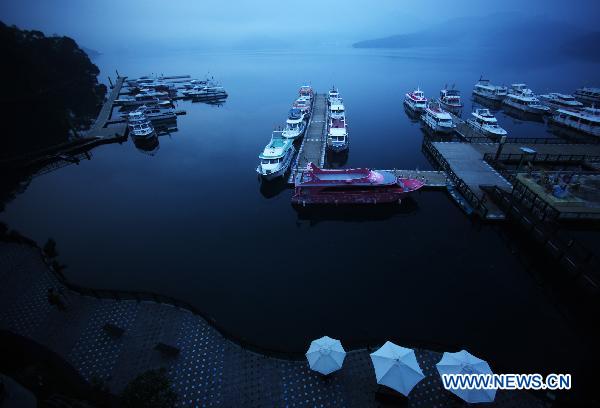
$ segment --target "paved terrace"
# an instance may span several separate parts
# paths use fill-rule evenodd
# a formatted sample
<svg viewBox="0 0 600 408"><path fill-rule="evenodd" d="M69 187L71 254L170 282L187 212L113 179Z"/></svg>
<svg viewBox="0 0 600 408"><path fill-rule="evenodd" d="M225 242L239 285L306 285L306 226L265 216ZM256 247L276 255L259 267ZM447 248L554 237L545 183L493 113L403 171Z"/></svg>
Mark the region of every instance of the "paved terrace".
<svg viewBox="0 0 600 408"><path fill-rule="evenodd" d="M58 353L88 380L96 377L106 381L112 392L119 393L131 379L147 369L165 367L179 397L179 406L226 407L364 407L387 406L375 399L377 388L368 350L357 350L348 353L343 369L328 380L309 370L305 361L278 359L252 352L225 338L203 318L173 306L151 302L105 300L80 295L65 288L48 268L37 248L21 244L0 242L0 328L28 337ZM437 352L416 350L417 358L427 376L410 394L409 407L443 407L463 405L442 388L434 365L442 356ZM485 406L514 407L544 407L540 400L525 392L498 392L495 403ZM67 310L61 312L47 303L47 290L51 287L63 290L68 300ZM158 341L177 346L181 351L177 357L166 357L154 348ZM107 322L126 329L121 337L112 337L102 329Z"/></svg>

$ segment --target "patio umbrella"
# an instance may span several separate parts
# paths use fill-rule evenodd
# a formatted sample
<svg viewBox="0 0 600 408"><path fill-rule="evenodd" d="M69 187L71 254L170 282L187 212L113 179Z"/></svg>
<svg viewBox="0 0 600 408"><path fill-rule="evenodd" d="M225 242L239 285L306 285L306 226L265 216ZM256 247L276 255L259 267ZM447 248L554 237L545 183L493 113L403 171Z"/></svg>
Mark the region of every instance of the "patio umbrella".
<svg viewBox="0 0 600 408"><path fill-rule="evenodd" d="M326 375L338 370L341 368L346 355L346 353L339 340L333 339L327 336L325 336L312 342L306 354L310 369Z"/></svg>
<svg viewBox="0 0 600 408"><path fill-rule="evenodd" d="M388 341L379 349L370 355L375 371L377 382L379 384L387 386L407 396L415 385L425 377L416 359L415 352L411 349L402 347Z"/></svg>
<svg viewBox="0 0 600 408"><path fill-rule="evenodd" d="M493 374L492 370L487 362L474 356L465 350L454 353L445 352L441 360L435 365L440 375L447 374ZM464 389L450 388L448 390L469 403L487 402L491 402L495 399L496 389Z"/></svg>

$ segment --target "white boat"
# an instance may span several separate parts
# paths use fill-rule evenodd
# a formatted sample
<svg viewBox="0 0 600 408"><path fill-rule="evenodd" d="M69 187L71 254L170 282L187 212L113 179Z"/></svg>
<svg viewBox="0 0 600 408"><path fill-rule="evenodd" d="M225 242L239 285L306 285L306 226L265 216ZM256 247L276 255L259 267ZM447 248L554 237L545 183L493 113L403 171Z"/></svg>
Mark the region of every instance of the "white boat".
<svg viewBox="0 0 600 408"><path fill-rule="evenodd" d="M332 89L328 91L328 105L330 105L333 99L338 99L339 97L339 92L336 87L332 87Z"/></svg>
<svg viewBox="0 0 600 408"><path fill-rule="evenodd" d="M542 104L540 101L527 86L528 85L522 83L520 84L512 84L507 96L502 102L506 105L525 112L537 114L543 114L550 113L550 108Z"/></svg>
<svg viewBox="0 0 600 408"><path fill-rule="evenodd" d="M474 129L482 133L482 134L499 137L507 134L507 131L499 126L497 120L493 114L491 114L490 110L486 108L482 108L480 109L476 109L472 114L473 118L467 120L467 124Z"/></svg>
<svg viewBox="0 0 600 408"><path fill-rule="evenodd" d="M299 92L299 96L307 98L311 103L314 95L312 87L309 85L304 85L300 87Z"/></svg>
<svg viewBox="0 0 600 408"><path fill-rule="evenodd" d="M150 94L141 93L134 96L130 96L128 95L120 97L114 101L116 105L128 107L135 106L140 106L146 104L154 104L159 103L160 99L157 97Z"/></svg>
<svg viewBox="0 0 600 408"><path fill-rule="evenodd" d="M424 94L425 93L418 88L417 89L405 94L404 103L408 108L415 112L424 111L427 107L427 99Z"/></svg>
<svg viewBox="0 0 600 408"><path fill-rule="evenodd" d="M284 138L281 131L274 131L270 141L259 156L260 162L256 170L260 176L267 180L271 180L284 175L290 167L295 151L293 144L293 139Z"/></svg>
<svg viewBox="0 0 600 408"><path fill-rule="evenodd" d="M435 132L439 132L448 133L453 132L456 127L450 114L450 113L442 109L438 103L430 103L425 110L421 117L425 125Z"/></svg>
<svg viewBox="0 0 600 408"><path fill-rule="evenodd" d="M155 133L154 129L150 121L146 117L143 112L139 111L135 111L128 114L128 123L131 135L135 138L148 138L152 137Z"/></svg>
<svg viewBox="0 0 600 408"><path fill-rule="evenodd" d="M460 90L444 88L440 92L440 98L439 96L438 101L443 108L456 113L464 106L461 101Z"/></svg>
<svg viewBox="0 0 600 408"><path fill-rule="evenodd" d="M583 107L583 103L576 100L574 96L560 93L551 93L538 96L541 100L552 108L557 109L579 109Z"/></svg>
<svg viewBox="0 0 600 408"><path fill-rule="evenodd" d="M581 101L591 104L595 104L600 105L600 88L590 87L584 87L578 89L574 92L574 96Z"/></svg>
<svg viewBox="0 0 600 408"><path fill-rule="evenodd" d="M142 112L145 116L145 117L151 121L161 121L172 120L176 118L175 110L171 107L166 107L162 105L158 104L153 104L151 105L143 105L135 110Z"/></svg>
<svg viewBox="0 0 600 408"><path fill-rule="evenodd" d="M282 137L289 139L295 139L301 137L304 133L306 129L306 125L305 116L300 109L291 109L289 112L288 117L286 121L286 126L282 132Z"/></svg>
<svg viewBox="0 0 600 408"><path fill-rule="evenodd" d="M591 107L587 107L578 111L563 109L558 109L551 119L553 122L592 136L600 137L600 109Z"/></svg>
<svg viewBox="0 0 600 408"><path fill-rule="evenodd" d="M507 96L508 90L506 86L500 86L491 84L489 80L483 79L481 78L475 85L472 93L481 97L496 101L501 101Z"/></svg>
<svg viewBox="0 0 600 408"><path fill-rule="evenodd" d="M182 91L183 94L188 97L199 100L222 99L226 98L228 95L223 87L215 85L196 85L190 89Z"/></svg>
<svg viewBox="0 0 600 408"><path fill-rule="evenodd" d="M327 147L334 152L340 152L348 149L349 145L348 132L345 114L345 108L342 99L338 97L338 98L332 100L328 112L327 135Z"/></svg>
<svg viewBox="0 0 600 408"><path fill-rule="evenodd" d="M300 97L293 103L292 108L295 109L299 109L305 117L308 117L311 113L311 101L307 98L309 97Z"/></svg>

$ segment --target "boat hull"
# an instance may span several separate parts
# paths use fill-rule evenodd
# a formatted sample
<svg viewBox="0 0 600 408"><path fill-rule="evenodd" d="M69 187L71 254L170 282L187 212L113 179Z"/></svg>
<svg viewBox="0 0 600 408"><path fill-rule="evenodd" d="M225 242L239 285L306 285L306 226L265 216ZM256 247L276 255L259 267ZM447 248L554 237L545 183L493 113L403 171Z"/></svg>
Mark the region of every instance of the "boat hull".
<svg viewBox="0 0 600 408"><path fill-rule="evenodd" d="M269 181L276 179L285 175L288 171L290 167L292 160L294 156L295 150L293 147L290 152L285 156L285 160L277 170L273 171L263 171L261 164L256 169L257 174L262 178Z"/></svg>
<svg viewBox="0 0 600 408"><path fill-rule="evenodd" d="M426 104L420 105L413 101L408 99L405 99L403 103L410 110L414 112L423 112L426 108Z"/></svg>
<svg viewBox="0 0 600 408"><path fill-rule="evenodd" d="M451 126L440 126L429 118L425 113L422 117L425 126L430 129L434 132L439 133L450 133L454 132L455 128L455 126L449 127Z"/></svg>
<svg viewBox="0 0 600 408"><path fill-rule="evenodd" d="M383 187L376 190L369 190L348 192L348 191L331 192L313 191L306 189L298 188L292 198L292 204L300 206L317 205L367 205L391 203L396 203L401 201L402 197L408 194L399 187Z"/></svg>
<svg viewBox="0 0 600 408"><path fill-rule="evenodd" d="M504 100L506 97L506 95L491 94L475 90L473 92L474 96L475 95L482 98L488 99L492 101L500 102Z"/></svg>
<svg viewBox="0 0 600 408"><path fill-rule="evenodd" d="M339 144L328 143L327 146L328 149L333 152L338 153L348 150L349 146L349 144L347 140L346 142Z"/></svg>
<svg viewBox="0 0 600 408"><path fill-rule="evenodd" d="M579 122L569 118L563 119L558 115L554 115L548 120L554 124L589 136L600 137L600 126L583 125Z"/></svg>
<svg viewBox="0 0 600 408"><path fill-rule="evenodd" d="M517 110L528 113L539 115L549 114L551 109L546 109L540 106L532 106L519 104L514 102L508 98L507 98L502 102L506 105Z"/></svg>

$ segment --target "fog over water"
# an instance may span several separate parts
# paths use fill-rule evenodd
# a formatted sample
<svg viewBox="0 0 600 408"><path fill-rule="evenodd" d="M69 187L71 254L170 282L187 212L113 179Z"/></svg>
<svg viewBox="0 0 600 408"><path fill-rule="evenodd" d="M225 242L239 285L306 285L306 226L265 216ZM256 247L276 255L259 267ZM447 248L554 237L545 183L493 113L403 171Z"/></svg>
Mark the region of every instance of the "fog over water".
<svg viewBox="0 0 600 408"><path fill-rule="evenodd" d="M551 1L355 1L343 3L307 0L301 3L278 1L27 1L0 4L0 19L6 23L73 37L78 43L102 53L92 61L99 66L101 82L118 72L133 77L157 73L203 77L208 71L223 84L230 96L222 106L178 100L176 108L188 111L177 119L178 130L159 137L159 148L151 155L130 141L94 148L91 160L34 178L0 215L0 221L43 244L48 237L55 238L68 279L85 286L159 292L188 301L216 319L221 326L252 343L277 350L302 351L312 338L327 334L353 346L390 339L404 345L455 351L463 347L491 361L501 372L592 372L595 343L587 325L579 325L570 306L578 297L571 287L556 287L544 273L545 259L535 259L534 268L522 259L533 255L512 229L472 222L443 191L424 191L413 195L392 211L298 213L290 205L291 190L284 183L260 184L255 174L258 157L275 126L282 125L300 84L310 82L318 93L338 85L346 106L350 136L349 156L334 165L350 167L433 169L422 152L423 132L417 119L408 116L401 105L404 93L418 86L433 98L446 83L463 91L465 119L478 104L471 99L471 89L482 74L498 83L527 82L536 92L557 91L569 93L581 85L600 85L599 63L577 58L501 54L523 39L495 25L497 44L477 44L478 53L459 45L391 50L352 49L353 42L432 28L437 34L450 19L511 21L511 16L538 21L553 21L567 33L593 32L599 13L600 1L555 2ZM540 121L523 120L496 107L493 111L512 137L561 137ZM591 244L598 241L592 231L579 234Z"/></svg>
<svg viewBox="0 0 600 408"><path fill-rule="evenodd" d="M219 48L292 48L339 45L371 38L413 32L454 18L483 16L499 13L518 13L526 16L567 22L588 29L597 29L600 3L594 0L567 1L521 0L506 0L499 2L426 0L417 2L400 0L382 0L378 1L360 0L345 2L307 0L297 4L278 0L252 1L248 0L218 1L177 0L168 3L163 0L95 1L65 0L24 0L17 2L4 1L0 5L0 19L9 24L15 24L23 28L40 30L48 34L69 35L81 44L105 52L117 50L130 51L132 46L137 49L178 48L214 49ZM520 41L507 33L507 41Z"/></svg>

